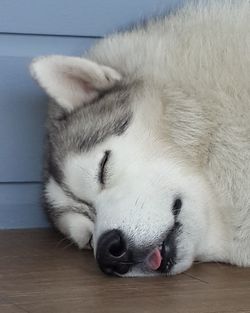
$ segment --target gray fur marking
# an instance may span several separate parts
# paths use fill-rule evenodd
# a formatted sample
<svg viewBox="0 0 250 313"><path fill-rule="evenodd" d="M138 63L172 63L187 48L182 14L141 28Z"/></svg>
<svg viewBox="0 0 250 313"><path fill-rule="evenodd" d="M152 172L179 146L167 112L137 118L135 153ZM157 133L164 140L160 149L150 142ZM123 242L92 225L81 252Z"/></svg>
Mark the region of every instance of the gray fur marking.
<svg viewBox="0 0 250 313"><path fill-rule="evenodd" d="M63 173L61 169L65 157L72 152L80 153L89 151L97 144L103 142L108 136L118 136L124 133L128 127L132 119L132 112L130 102L130 98L132 84L119 84L108 91L101 93L97 100L87 104L83 104L82 106L71 113L65 113L62 108L52 101L49 105L49 112L47 124L47 138L46 145L47 147L45 163L45 185L51 175L65 192L65 187ZM89 208L89 215L95 214L93 206L85 202L85 206ZM78 201L72 193L67 190L66 195L78 202L84 202L83 200ZM90 220L93 220L92 215Z"/></svg>

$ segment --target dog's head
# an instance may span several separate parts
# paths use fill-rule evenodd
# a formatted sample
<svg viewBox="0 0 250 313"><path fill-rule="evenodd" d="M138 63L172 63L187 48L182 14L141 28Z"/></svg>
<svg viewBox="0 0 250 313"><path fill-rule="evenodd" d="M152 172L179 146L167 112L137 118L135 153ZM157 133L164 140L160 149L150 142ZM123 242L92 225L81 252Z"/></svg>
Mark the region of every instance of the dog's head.
<svg viewBox="0 0 250 313"><path fill-rule="evenodd" d="M95 256L100 267L105 273L129 276L138 275L150 275L161 273L174 274L187 269L202 250L208 226L208 214L212 201L207 183L176 146L168 140L168 135L165 131L164 106L157 87L152 87L154 83L126 77L112 68L81 58L52 56L38 59L33 62L31 68L32 74L53 100L49 107L48 131L47 174L45 189L45 199L50 208L50 215L58 228L82 248L88 243L91 237Z"/></svg>

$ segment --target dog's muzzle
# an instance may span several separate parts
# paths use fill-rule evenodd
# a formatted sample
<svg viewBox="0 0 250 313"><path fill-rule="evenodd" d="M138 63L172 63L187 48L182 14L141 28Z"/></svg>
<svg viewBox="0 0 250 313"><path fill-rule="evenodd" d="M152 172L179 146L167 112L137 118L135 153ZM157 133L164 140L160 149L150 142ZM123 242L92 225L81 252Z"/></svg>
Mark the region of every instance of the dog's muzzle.
<svg viewBox="0 0 250 313"><path fill-rule="evenodd" d="M174 231L170 231L161 245L156 247L149 252L147 248L144 252L140 252L140 259L138 259L138 253L137 249L129 247L126 239L123 233L119 230L113 229L102 234L98 241L96 253L96 259L100 268L105 274L112 275L117 275L119 276L128 273L132 266L140 263L143 270L151 272L155 271L167 273L171 270L175 263L176 251Z"/></svg>

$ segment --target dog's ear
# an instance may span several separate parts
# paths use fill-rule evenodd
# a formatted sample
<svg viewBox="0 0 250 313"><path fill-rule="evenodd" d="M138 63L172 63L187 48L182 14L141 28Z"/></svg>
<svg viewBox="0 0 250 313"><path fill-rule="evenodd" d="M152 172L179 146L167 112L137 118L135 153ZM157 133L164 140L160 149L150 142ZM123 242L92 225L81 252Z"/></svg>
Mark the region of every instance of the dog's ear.
<svg viewBox="0 0 250 313"><path fill-rule="evenodd" d="M46 92L51 97L62 107L69 112L82 105L95 99L101 91L107 90L113 87L117 82L121 80L121 75L115 70L109 67L100 65L85 58L54 55L53 56L41 57L33 60L30 67L31 74L33 77Z"/></svg>

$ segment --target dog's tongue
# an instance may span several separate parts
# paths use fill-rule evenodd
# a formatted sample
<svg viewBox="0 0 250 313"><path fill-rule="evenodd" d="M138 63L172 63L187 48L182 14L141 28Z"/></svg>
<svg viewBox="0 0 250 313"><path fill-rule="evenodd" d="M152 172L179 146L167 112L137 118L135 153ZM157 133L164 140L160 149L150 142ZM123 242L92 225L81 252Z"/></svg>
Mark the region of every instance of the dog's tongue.
<svg viewBox="0 0 250 313"><path fill-rule="evenodd" d="M155 248L149 255L147 258L147 266L152 270L156 270L160 267L162 259L162 258L159 248Z"/></svg>

